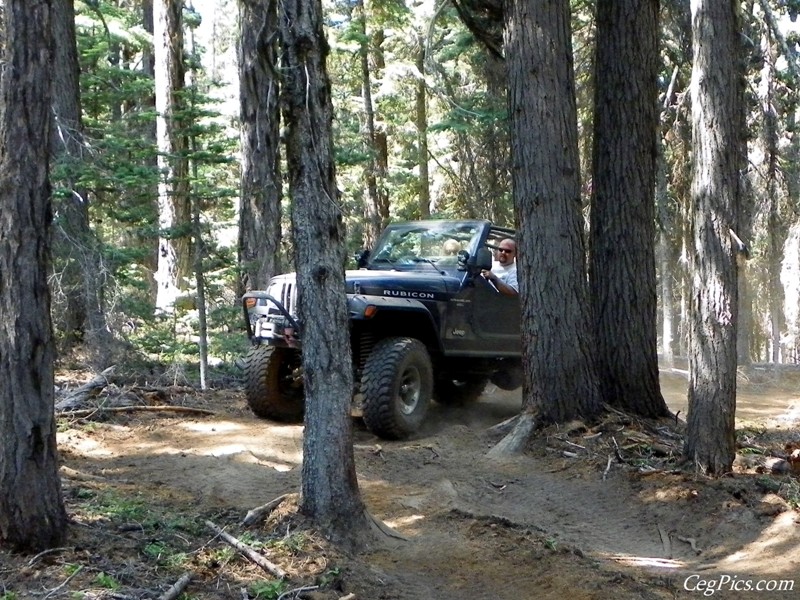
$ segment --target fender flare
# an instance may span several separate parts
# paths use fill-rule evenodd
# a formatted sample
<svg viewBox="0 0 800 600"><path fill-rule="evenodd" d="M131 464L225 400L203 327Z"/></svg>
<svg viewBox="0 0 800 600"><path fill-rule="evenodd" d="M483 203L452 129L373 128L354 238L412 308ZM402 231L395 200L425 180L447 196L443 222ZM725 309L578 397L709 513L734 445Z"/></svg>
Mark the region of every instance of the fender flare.
<svg viewBox="0 0 800 600"><path fill-rule="evenodd" d="M348 294L349 319L367 322L374 318L383 311L402 312L420 315L424 315L424 319L429 327L431 338L434 342L437 350L442 350L441 340L436 334L437 328L434 318L427 306L418 300L406 298L400 298L377 296L370 296L358 294ZM368 307L375 307L378 311L371 315L367 314Z"/></svg>

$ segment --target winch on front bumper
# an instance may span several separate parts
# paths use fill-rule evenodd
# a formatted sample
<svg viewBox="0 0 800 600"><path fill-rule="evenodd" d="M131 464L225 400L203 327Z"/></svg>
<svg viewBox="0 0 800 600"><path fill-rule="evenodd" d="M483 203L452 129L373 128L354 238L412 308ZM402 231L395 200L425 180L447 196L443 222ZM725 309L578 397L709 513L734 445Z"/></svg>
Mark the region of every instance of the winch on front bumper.
<svg viewBox="0 0 800 600"><path fill-rule="evenodd" d="M266 292L262 291L255 291L244 294L242 301L245 320L249 339L254 343L264 341L275 345L299 348L301 328L299 322L291 313L285 304L269 293L271 289ZM292 295L282 295L290 304L296 298Z"/></svg>

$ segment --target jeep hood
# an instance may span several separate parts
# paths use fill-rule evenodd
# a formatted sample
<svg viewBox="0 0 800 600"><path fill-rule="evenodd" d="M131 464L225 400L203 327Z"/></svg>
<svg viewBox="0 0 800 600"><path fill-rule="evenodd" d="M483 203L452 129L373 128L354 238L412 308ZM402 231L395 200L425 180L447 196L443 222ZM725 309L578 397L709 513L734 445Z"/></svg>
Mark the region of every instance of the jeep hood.
<svg viewBox="0 0 800 600"><path fill-rule="evenodd" d="M412 271L350 270L345 273L347 294L355 294L423 299L438 299L439 295L454 293L460 288L462 279L466 273L458 272L459 277L438 272L431 266L430 273L419 269Z"/></svg>

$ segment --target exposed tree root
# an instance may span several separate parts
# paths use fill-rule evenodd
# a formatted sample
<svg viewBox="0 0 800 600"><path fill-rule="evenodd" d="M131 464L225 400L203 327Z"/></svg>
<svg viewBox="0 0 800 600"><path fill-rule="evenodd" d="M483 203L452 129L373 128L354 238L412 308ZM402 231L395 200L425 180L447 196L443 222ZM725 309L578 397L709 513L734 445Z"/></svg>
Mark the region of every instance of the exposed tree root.
<svg viewBox="0 0 800 600"><path fill-rule="evenodd" d="M515 418L516 420L513 429L493 447L487 453L487 457L492 458L499 458L511 456L519 454L523 451L537 426L534 413L529 412L523 412Z"/></svg>
<svg viewBox="0 0 800 600"><path fill-rule="evenodd" d="M495 435L506 435L513 429L520 417L520 415L518 414L497 424L488 429L488 433Z"/></svg>
<svg viewBox="0 0 800 600"><path fill-rule="evenodd" d="M371 514L365 510L364 512L368 521L377 532L386 536L392 538L404 541L408 541L408 538L402 535Z"/></svg>

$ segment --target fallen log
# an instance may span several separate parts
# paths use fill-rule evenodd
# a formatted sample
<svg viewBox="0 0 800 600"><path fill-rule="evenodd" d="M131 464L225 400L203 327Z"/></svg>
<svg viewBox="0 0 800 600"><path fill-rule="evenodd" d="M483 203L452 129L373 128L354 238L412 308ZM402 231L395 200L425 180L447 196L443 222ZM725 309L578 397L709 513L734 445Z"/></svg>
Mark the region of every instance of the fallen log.
<svg viewBox="0 0 800 600"><path fill-rule="evenodd" d="M175 600L185 589L191 581L192 577L191 573L186 572L163 594L159 598L159 600Z"/></svg>
<svg viewBox="0 0 800 600"><path fill-rule="evenodd" d="M292 494L284 494L279 496L267 503L258 507L252 509L248 511L242 522L242 526L249 526L262 519L269 514L286 499Z"/></svg>
<svg viewBox="0 0 800 600"><path fill-rule="evenodd" d="M226 532L211 521L205 521L205 525L219 536L224 541L240 552L248 559L269 573L280 579L288 578L286 572L277 565L270 561L257 551Z"/></svg>
<svg viewBox="0 0 800 600"><path fill-rule="evenodd" d="M297 588L292 589L282 593L276 600L288 600L291 598L305 598L309 596L304 595L300 596L306 592L311 592L320 588L318 585L313 585L309 586L304 586Z"/></svg>
<svg viewBox="0 0 800 600"><path fill-rule="evenodd" d="M74 408L82 406L91 398L99 394L110 382L110 378L114 374L115 366L111 366L97 375L88 382L73 390L66 394L63 399L57 402L55 406L56 411L64 411L70 408Z"/></svg>
<svg viewBox="0 0 800 600"><path fill-rule="evenodd" d="M99 413L110 413L133 412L141 411L144 412L175 412L206 415L216 415L214 411L192 407L174 406L170 405L148 406L144 405L140 406L104 407L97 407L92 409L70 410L57 412L55 417L81 417L90 416Z"/></svg>

